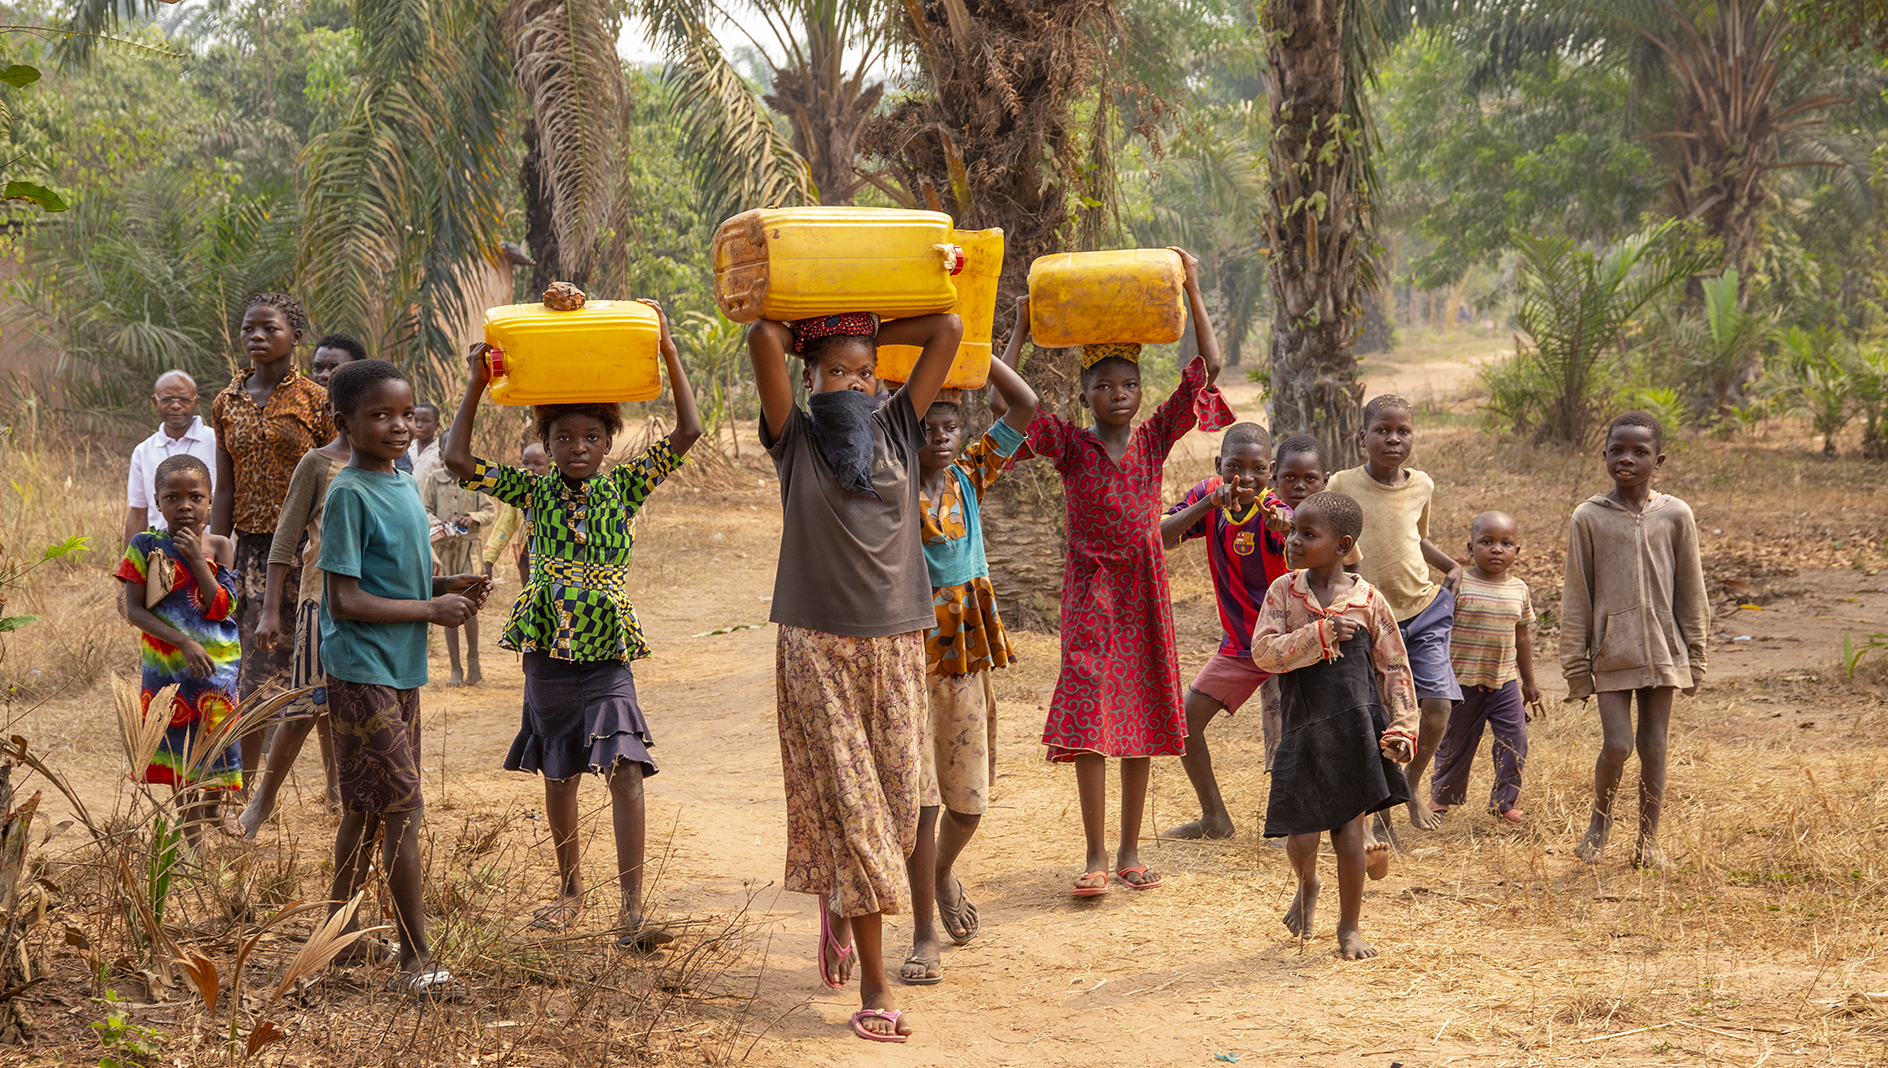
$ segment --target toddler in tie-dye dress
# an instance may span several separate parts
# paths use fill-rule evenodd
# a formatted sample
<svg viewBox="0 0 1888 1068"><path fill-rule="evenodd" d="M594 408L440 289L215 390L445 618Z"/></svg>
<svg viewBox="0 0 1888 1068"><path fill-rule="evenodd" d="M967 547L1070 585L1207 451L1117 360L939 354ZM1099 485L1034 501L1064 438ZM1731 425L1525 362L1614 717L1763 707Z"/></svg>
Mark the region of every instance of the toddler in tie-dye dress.
<svg viewBox="0 0 1888 1068"><path fill-rule="evenodd" d="M243 785L239 748L231 746L193 781L188 776L187 759L197 732L218 728L236 709L240 644L234 616L236 577L229 566L207 560L218 584L212 589L201 589L194 569L179 551L170 531L148 531L134 536L115 575L140 598L155 569L170 583L170 590L147 611L185 640L200 647L214 670L203 676L192 673L184 647L141 627L142 703L148 714L151 701L166 686L177 685L166 737L140 778L149 784L196 785L209 790L237 790Z"/></svg>

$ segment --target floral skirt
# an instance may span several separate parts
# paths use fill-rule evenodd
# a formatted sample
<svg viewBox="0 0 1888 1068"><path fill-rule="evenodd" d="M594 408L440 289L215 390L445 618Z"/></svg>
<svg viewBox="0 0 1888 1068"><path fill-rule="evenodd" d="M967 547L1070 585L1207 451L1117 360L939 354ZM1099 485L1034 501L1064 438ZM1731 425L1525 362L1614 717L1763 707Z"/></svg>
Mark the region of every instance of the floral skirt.
<svg viewBox="0 0 1888 1068"><path fill-rule="evenodd" d="M923 632L880 637L851 637L781 625L777 641L778 722L788 817L785 889L823 896L830 909L846 917L910 911L910 895L905 860L915 848L920 796L920 745L926 705Z"/></svg>

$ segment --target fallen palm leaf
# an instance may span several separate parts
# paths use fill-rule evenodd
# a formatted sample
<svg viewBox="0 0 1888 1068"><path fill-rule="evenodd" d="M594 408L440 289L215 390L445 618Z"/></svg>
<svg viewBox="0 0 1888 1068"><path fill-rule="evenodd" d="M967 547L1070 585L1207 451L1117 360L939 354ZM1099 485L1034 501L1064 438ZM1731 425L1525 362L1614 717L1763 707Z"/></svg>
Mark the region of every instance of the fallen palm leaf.
<svg viewBox="0 0 1888 1068"><path fill-rule="evenodd" d="M213 1017L216 1011L219 990L220 976L215 964L201 953L193 948L178 963L204 1000L206 1014Z"/></svg>
<svg viewBox="0 0 1888 1068"><path fill-rule="evenodd" d="M142 701L142 690L124 682L114 675L111 680L117 711L121 742L133 776L141 779L164 740L178 688L176 684L164 687L156 693L148 704Z"/></svg>
<svg viewBox="0 0 1888 1068"><path fill-rule="evenodd" d="M194 733L185 759L186 779L192 783L203 781L230 747L243 737L274 723L284 709L298 699L313 692L313 686L283 692L253 706L241 708L224 718L209 730Z"/></svg>
<svg viewBox="0 0 1888 1068"><path fill-rule="evenodd" d="M253 1028L248 1037L245 1059L252 1057L264 1047L287 1037L284 1031L271 1020L265 1018Z"/></svg>
<svg viewBox="0 0 1888 1068"><path fill-rule="evenodd" d="M279 1000L287 994L299 980L324 968L338 955L360 938L382 931L391 929L390 924L342 932L352 921L362 900L362 894L358 893L316 930L290 964L282 979L271 996L272 1000Z"/></svg>

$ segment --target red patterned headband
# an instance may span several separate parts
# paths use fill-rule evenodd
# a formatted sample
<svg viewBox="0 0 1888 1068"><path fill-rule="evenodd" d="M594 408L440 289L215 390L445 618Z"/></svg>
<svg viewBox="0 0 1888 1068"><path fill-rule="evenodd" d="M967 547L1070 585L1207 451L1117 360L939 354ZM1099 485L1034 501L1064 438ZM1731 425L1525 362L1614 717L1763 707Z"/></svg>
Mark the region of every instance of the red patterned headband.
<svg viewBox="0 0 1888 1068"><path fill-rule="evenodd" d="M795 353L803 353L808 343L825 337L840 336L874 337L879 329L880 319L875 313L855 312L798 320L789 324L793 337L793 349Z"/></svg>

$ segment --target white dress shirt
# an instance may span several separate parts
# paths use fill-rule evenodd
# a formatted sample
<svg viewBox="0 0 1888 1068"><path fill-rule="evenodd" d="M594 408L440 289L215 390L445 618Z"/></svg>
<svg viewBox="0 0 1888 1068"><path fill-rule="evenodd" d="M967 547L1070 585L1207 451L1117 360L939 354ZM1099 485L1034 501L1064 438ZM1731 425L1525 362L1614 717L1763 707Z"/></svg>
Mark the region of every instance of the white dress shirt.
<svg viewBox="0 0 1888 1068"><path fill-rule="evenodd" d="M136 446L131 458L127 489L128 506L146 509L149 524L157 529L166 529L166 523L155 502L155 477L158 466L171 456L187 453L203 461L209 469L213 493L216 476L216 439L214 430L199 417L193 417L193 421L182 437L172 439L161 425L155 433Z"/></svg>

